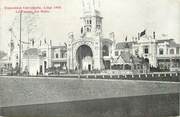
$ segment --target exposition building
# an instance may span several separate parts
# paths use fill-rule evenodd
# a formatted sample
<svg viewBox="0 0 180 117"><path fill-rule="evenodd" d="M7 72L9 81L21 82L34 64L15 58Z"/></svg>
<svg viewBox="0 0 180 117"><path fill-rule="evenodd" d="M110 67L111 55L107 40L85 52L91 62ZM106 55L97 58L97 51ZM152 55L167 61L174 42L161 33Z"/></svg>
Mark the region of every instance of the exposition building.
<svg viewBox="0 0 180 117"><path fill-rule="evenodd" d="M115 38L115 33L113 32L109 34L109 37L103 37L103 18L100 11L98 9L96 3L92 0L86 0L83 4L83 15L80 19L82 25L79 28L81 35L79 38L75 38L74 33L69 33L67 41L65 44L56 46L52 45L52 40L42 39L45 41L36 42L32 41L30 45L25 49L21 51L21 57L19 51L18 46L13 49L10 49L9 59L14 69L18 69L19 63L21 61L20 67L21 72L25 71L31 75L44 74L48 73L51 69L56 68L57 72L62 70L70 72L71 71L79 71L77 72L88 71L86 72L98 71L102 72L113 71L119 73L145 73L150 72L151 68L157 68L163 71L180 71L180 44L178 44L172 39L167 38L163 39L157 39L155 32L147 33L147 29L141 32L135 37L131 40L123 39L123 42L117 42L118 39ZM15 42L11 40L10 45L17 45L18 44Z"/></svg>

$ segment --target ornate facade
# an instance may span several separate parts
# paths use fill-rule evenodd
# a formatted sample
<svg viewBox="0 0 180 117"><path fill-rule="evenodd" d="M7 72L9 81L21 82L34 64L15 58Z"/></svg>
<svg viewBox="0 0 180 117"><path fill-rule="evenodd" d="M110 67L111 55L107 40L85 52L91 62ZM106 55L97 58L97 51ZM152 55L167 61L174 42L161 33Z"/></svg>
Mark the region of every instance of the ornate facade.
<svg viewBox="0 0 180 117"><path fill-rule="evenodd" d="M73 70L77 69L86 70L99 69L99 70L103 68L102 49L102 18L100 12L96 10L94 5L93 0L87 0L89 1L84 1L84 5L83 10L84 8L83 15L81 18L82 27L80 28L81 34L81 35L79 38L75 39L73 33L70 33L69 36L69 41L67 51L67 65L69 69ZM87 5L89 5L88 9L87 6Z"/></svg>
<svg viewBox="0 0 180 117"><path fill-rule="evenodd" d="M10 62L12 63L12 67L15 68L19 65L19 59L23 60L21 60L21 71L28 71L28 73L34 75L38 73L43 74L47 73L49 68L60 68L57 70L75 71L79 71L107 70L111 70L122 71L122 70L134 72L142 72L140 73L148 72L150 67L156 68L167 69L170 71L180 70L180 44L175 43L172 39L157 39L155 33L155 32L147 35L146 30L138 34L138 37L133 39L129 42L126 37L125 42L117 42L114 32L110 33L108 38L103 37L103 18L94 0L83 0L83 14L81 18L80 18L82 26L79 28L81 33L80 37L75 38L74 33L69 33L67 43L63 45L55 46L52 45L51 41L46 41L38 43L38 44L33 42L29 48L22 50L21 54L21 58L19 56L18 46L11 50L9 55L10 57Z"/></svg>

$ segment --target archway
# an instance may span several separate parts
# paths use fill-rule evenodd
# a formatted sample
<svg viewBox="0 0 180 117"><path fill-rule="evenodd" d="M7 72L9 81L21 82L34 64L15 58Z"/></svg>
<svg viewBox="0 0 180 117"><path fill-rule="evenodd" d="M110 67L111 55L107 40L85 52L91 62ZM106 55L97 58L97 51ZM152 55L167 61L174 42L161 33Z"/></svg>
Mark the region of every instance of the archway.
<svg viewBox="0 0 180 117"><path fill-rule="evenodd" d="M86 70L91 71L93 67L93 53L91 48L87 45L82 45L77 49L76 54L76 59L78 64L77 68L82 70Z"/></svg>

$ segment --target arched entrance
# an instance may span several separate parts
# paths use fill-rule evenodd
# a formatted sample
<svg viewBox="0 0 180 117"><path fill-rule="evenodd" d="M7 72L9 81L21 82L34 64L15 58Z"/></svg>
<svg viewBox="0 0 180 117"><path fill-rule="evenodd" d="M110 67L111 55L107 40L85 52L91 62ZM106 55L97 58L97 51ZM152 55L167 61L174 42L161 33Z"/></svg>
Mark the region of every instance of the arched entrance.
<svg viewBox="0 0 180 117"><path fill-rule="evenodd" d="M76 68L78 69L91 71L93 67L93 53L91 49L88 45L82 45L77 49L76 53L77 67Z"/></svg>

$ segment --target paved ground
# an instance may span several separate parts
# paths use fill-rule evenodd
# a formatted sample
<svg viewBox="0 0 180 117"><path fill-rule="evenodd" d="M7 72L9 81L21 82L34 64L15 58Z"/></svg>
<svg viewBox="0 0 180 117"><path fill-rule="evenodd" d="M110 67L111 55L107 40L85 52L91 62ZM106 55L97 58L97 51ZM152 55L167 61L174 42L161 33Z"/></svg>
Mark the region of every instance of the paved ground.
<svg viewBox="0 0 180 117"><path fill-rule="evenodd" d="M22 78L16 77L11 78L5 77L0 77L0 106L1 114L11 115L15 115L18 117L24 116L19 114L25 113L26 117L31 117L42 114L45 117L46 114L49 117L59 117L60 113L61 112L65 114L60 117L85 117L91 116L96 117L120 117L117 115L121 115L124 117L128 117L135 113L140 113L136 115L139 117L144 117L146 112L146 117L151 116L154 112L153 117L158 115L165 116L174 116L178 115L179 104L180 82L154 81L125 80L103 79L91 79L69 78L35 77L37 78L20 77ZM72 113L75 115L77 116L72 116ZM128 114L131 109L130 115ZM109 112L107 110L111 109ZM155 113L156 111L160 113ZM68 115L69 112L71 115Z"/></svg>
<svg viewBox="0 0 180 117"><path fill-rule="evenodd" d="M1 110L0 115L2 115L10 117L162 117L175 116L179 115L179 110L178 106L180 105L176 102L178 102L179 94L165 94L161 95L148 95L144 96L126 97L115 98L101 99L85 100L81 101L63 102L40 104L27 105L19 106L8 107L0 108Z"/></svg>

